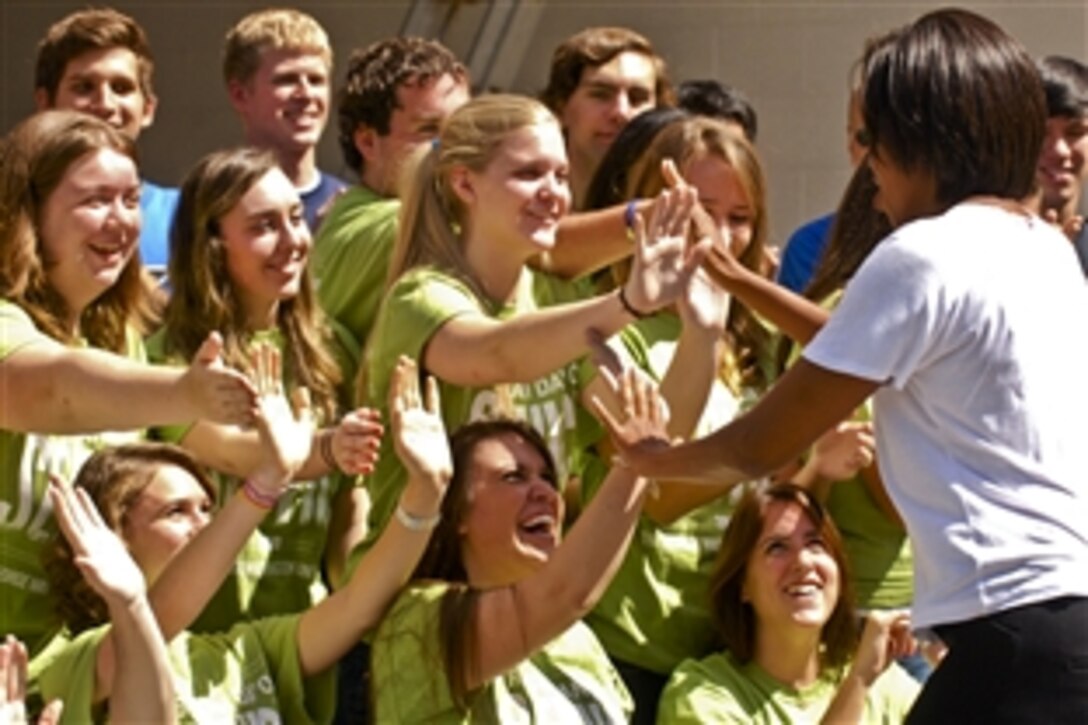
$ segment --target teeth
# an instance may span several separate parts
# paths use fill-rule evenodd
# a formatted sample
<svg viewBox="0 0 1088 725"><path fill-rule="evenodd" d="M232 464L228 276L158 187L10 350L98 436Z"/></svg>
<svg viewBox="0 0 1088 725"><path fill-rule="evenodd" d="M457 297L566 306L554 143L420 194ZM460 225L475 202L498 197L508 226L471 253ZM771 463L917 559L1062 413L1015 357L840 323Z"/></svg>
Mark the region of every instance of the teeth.
<svg viewBox="0 0 1088 725"><path fill-rule="evenodd" d="M793 596L802 596L816 593L820 588L815 584L797 584L799 585L794 585L787 588L787 593Z"/></svg>

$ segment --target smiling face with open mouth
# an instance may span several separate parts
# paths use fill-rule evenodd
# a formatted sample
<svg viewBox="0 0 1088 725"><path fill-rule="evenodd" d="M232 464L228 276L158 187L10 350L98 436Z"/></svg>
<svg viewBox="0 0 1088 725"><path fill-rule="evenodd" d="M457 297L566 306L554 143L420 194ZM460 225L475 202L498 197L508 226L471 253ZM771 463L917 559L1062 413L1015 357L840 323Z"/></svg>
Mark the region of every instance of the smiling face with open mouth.
<svg viewBox="0 0 1088 725"><path fill-rule="evenodd" d="M754 609L759 628L801 627L819 631L830 619L840 595L840 571L817 526L798 503L772 500L766 507L763 527L754 550L748 560L743 588L743 598Z"/></svg>
<svg viewBox="0 0 1088 725"><path fill-rule="evenodd" d="M503 585L517 581L545 564L560 543L564 504L558 491L554 471L539 451L519 434L508 432L484 440L477 444L472 454L469 489L469 509L461 524L463 560L475 586Z"/></svg>
<svg viewBox="0 0 1088 725"><path fill-rule="evenodd" d="M49 282L76 316L88 305L115 284L137 248L140 228L139 196L140 182L135 163L129 156L108 147L89 152L72 163L57 186L44 203L39 220L40 234Z"/></svg>

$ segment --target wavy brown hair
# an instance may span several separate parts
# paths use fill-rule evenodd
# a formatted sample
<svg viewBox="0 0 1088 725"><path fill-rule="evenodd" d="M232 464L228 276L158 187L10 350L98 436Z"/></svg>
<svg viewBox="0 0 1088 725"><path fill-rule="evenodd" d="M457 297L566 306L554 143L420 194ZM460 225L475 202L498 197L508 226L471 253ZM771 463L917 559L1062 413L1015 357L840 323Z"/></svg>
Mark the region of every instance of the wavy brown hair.
<svg viewBox="0 0 1088 725"><path fill-rule="evenodd" d="M839 569L839 597L831 614L821 631L822 667L839 667L847 663L853 655L858 641L858 632L855 622L854 597L841 536L821 503L812 493L792 483L782 483L750 489L746 492L733 514L725 531L709 583L711 615L724 646L741 663L748 663L754 656L757 629L760 625L757 614L749 603L744 600L743 589L749 560L756 548L769 505L776 502L797 504L816 527L827 550Z"/></svg>
<svg viewBox="0 0 1088 725"><path fill-rule="evenodd" d="M0 145L0 296L20 306L42 332L65 344L75 344L76 338L66 321L70 315L68 304L49 282L48 273L51 262L46 257L41 231L45 204L75 162L94 151L110 149L137 161L134 143L127 135L92 116L72 111L45 111L32 116L15 127ZM132 326L144 332L144 321L154 319L153 307L142 281L142 266L137 248L115 283L85 308L80 315L80 333L91 346L122 353L127 349L127 329Z"/></svg>
<svg viewBox="0 0 1088 725"><path fill-rule="evenodd" d="M84 463L72 485L85 489L108 527L120 536L128 513L144 490L163 467L174 466L190 474L214 502L217 496L215 487L202 468L189 453L172 444L141 442L105 449L94 454ZM43 557L56 611L73 636L85 630L109 622L108 606L86 581L74 561L73 551L64 536L57 534L51 547L46 548Z"/></svg>
<svg viewBox="0 0 1088 725"><path fill-rule="evenodd" d="M164 313L166 352L190 360L211 331L219 331L224 338L224 359L236 369L245 369L248 361L246 350L253 331L248 329L245 313L228 271L220 226L220 221L258 181L278 166L271 152L249 148L214 152L198 162L185 178L171 232L169 276L174 291ZM316 407L323 412L326 420L334 418L338 409L337 387L344 376L328 348L333 336L324 314L316 304L308 263L296 297L279 302L276 325L285 337L284 368L287 379L310 390Z"/></svg>

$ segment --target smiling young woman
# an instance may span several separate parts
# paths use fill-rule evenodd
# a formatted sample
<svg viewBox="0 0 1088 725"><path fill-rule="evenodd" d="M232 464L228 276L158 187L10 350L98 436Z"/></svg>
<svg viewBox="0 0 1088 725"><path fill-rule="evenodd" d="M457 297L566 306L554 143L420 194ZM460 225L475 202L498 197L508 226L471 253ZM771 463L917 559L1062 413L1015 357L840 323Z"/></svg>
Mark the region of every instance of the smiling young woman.
<svg viewBox="0 0 1088 725"><path fill-rule="evenodd" d="M253 391L243 376L217 367L219 342L204 335L190 353L195 362L187 369L147 367L140 333L150 309L144 293L137 243L140 227L139 182L132 139L99 119L71 111L40 112L17 126L4 140L0 154L0 320L0 463L0 524L3 528L0 597L0 630L19 636L35 655L57 627L47 604L48 587L39 560L39 550L48 539L52 508L46 494L49 474L73 476L82 462L99 447L121 439L134 440L147 425L184 423L199 418L236 422L248 421ZM129 433L106 435L111 430L133 430Z"/></svg>

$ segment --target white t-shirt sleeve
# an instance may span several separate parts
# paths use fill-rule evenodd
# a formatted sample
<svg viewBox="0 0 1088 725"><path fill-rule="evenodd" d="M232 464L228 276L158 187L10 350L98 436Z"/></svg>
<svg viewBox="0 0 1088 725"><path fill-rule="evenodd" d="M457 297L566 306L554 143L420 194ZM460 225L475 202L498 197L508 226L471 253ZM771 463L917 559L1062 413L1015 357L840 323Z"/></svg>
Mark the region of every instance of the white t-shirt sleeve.
<svg viewBox="0 0 1088 725"><path fill-rule="evenodd" d="M803 351L806 360L823 368L900 388L906 385L912 374L941 352L941 307L943 295L930 264L899 244L891 237L880 244L846 287L842 300L825 326Z"/></svg>

